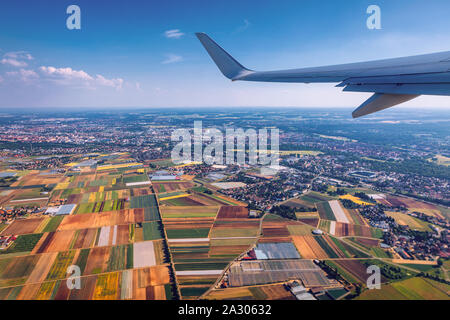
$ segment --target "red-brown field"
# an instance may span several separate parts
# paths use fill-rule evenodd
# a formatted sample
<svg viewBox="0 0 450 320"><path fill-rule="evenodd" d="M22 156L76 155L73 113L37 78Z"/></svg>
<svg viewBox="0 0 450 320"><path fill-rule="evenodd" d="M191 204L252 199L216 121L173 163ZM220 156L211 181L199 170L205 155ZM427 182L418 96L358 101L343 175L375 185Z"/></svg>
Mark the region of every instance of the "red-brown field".
<svg viewBox="0 0 450 320"><path fill-rule="evenodd" d="M93 246L95 239L97 231L97 229L81 229L83 230L79 230L78 234L74 242L73 247L75 249L87 248Z"/></svg>
<svg viewBox="0 0 450 320"><path fill-rule="evenodd" d="M110 247L95 247L90 250L89 256L86 265L85 269L84 274L93 274L102 272L106 271L107 266L107 262L109 258L110 252Z"/></svg>
<svg viewBox="0 0 450 320"><path fill-rule="evenodd" d="M245 251L249 249L249 245L233 245L229 246L214 246L210 247L209 256L213 256L232 255L238 255Z"/></svg>
<svg viewBox="0 0 450 320"><path fill-rule="evenodd" d="M248 209L244 207L238 206L222 206L219 211L217 217L217 219L244 219L248 218Z"/></svg>
<svg viewBox="0 0 450 320"><path fill-rule="evenodd" d="M144 221L144 211L139 209L125 209L116 211L76 215L66 216L62 221L57 230L70 230L77 229L96 228L106 226L139 223Z"/></svg>
<svg viewBox="0 0 450 320"><path fill-rule="evenodd" d="M298 218L299 221L303 223L307 224L315 228L318 226L319 220L318 218Z"/></svg>
<svg viewBox="0 0 450 320"><path fill-rule="evenodd" d="M289 237L290 235L290 233L286 226L276 226L278 227L263 226L263 235L265 238L270 237Z"/></svg>
<svg viewBox="0 0 450 320"><path fill-rule="evenodd" d="M334 261L332 262L337 264L343 268L352 275L358 280L362 283L365 284L369 275L367 272L367 266L366 266L358 260L332 260ZM382 274L381 276L381 282L383 283L387 281L387 280Z"/></svg>
<svg viewBox="0 0 450 320"><path fill-rule="evenodd" d="M191 195L185 197L169 199L165 200L161 200L161 205L164 206L203 206L208 205L197 200L199 199Z"/></svg>
<svg viewBox="0 0 450 320"><path fill-rule="evenodd" d="M133 196L140 196L152 194L152 190L151 192L150 188L146 187L147 188L136 188L130 189L130 195Z"/></svg>
<svg viewBox="0 0 450 320"><path fill-rule="evenodd" d="M46 234L41 238L39 242L35 247L33 251L36 253L54 252L65 251L70 248L71 241L75 233L75 230L63 230L65 231L54 232L50 232Z"/></svg>
<svg viewBox="0 0 450 320"><path fill-rule="evenodd" d="M354 238L355 240L356 241L364 245L371 247L377 247L379 244L380 240L373 239L361 238Z"/></svg>
<svg viewBox="0 0 450 320"><path fill-rule="evenodd" d="M195 183L189 182L162 182L160 183L153 183L153 187L156 193L171 192L188 189L193 187Z"/></svg>
<svg viewBox="0 0 450 320"><path fill-rule="evenodd" d="M372 230L370 227L366 226L356 225L344 223L336 222L335 225L336 225L335 230L335 235L339 237L342 236L357 236L368 237L372 237Z"/></svg>
<svg viewBox="0 0 450 320"><path fill-rule="evenodd" d="M167 229L185 229L206 228L211 228L212 225L214 220L212 219L192 218L188 220L184 219L175 219L165 220L164 225Z"/></svg>

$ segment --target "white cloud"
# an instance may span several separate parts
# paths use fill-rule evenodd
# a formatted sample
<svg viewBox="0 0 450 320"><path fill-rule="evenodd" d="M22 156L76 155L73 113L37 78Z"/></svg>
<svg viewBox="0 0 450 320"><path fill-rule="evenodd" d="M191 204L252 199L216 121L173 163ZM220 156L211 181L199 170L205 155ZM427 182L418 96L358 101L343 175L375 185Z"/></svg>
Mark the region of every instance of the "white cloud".
<svg viewBox="0 0 450 320"><path fill-rule="evenodd" d="M20 79L21 81L28 82L35 79L39 78L39 76L36 72L32 70L21 69L18 71L14 71L6 72L7 75L11 77Z"/></svg>
<svg viewBox="0 0 450 320"><path fill-rule="evenodd" d="M32 55L27 52L23 51L18 51L14 52L8 52L3 55L3 59L0 61L3 65L4 64L10 65L16 67L26 67L27 65L28 64L24 61L29 61L34 59Z"/></svg>
<svg viewBox="0 0 450 320"><path fill-rule="evenodd" d="M246 19L244 19L244 24L240 26L236 29L236 32L242 32L249 28L251 25L251 23Z"/></svg>
<svg viewBox="0 0 450 320"><path fill-rule="evenodd" d="M4 81L4 79L0 74L0 83Z"/></svg>
<svg viewBox="0 0 450 320"><path fill-rule="evenodd" d="M58 68L51 66L41 66L39 69L40 72L46 79L55 81L57 83L64 85L80 85L93 88L98 85L98 86L102 86L111 87L117 89L121 89L123 85L124 80L120 78L113 78L109 79L98 73L95 77L90 75L86 72L82 70L75 70L69 67L63 68Z"/></svg>
<svg viewBox="0 0 450 320"><path fill-rule="evenodd" d="M63 68L57 68L50 66L40 66L39 71L48 76L53 77L56 79L60 78L67 79L93 80L93 78L83 70L78 71L73 69L69 67Z"/></svg>
<svg viewBox="0 0 450 320"><path fill-rule="evenodd" d="M16 67L23 67L27 66L27 63L22 61L16 60L18 59L8 58L3 58L1 61L2 64L5 64L10 65Z"/></svg>
<svg viewBox="0 0 450 320"><path fill-rule="evenodd" d="M100 85L112 87L116 89L121 89L123 84L124 80L120 78L112 79L107 79L101 75L97 74L95 79L96 83L97 83Z"/></svg>
<svg viewBox="0 0 450 320"><path fill-rule="evenodd" d="M178 55L172 54L167 54L166 57L166 59L162 61L162 64L168 64L175 63L183 61L183 57Z"/></svg>
<svg viewBox="0 0 450 320"><path fill-rule="evenodd" d="M25 51L18 51L14 52L9 52L4 54L4 57L16 59L23 60L33 60L34 58L32 55Z"/></svg>
<svg viewBox="0 0 450 320"><path fill-rule="evenodd" d="M171 29L173 30L168 30L164 32L165 37L167 38L171 38L178 39L185 35L185 34L178 29Z"/></svg>

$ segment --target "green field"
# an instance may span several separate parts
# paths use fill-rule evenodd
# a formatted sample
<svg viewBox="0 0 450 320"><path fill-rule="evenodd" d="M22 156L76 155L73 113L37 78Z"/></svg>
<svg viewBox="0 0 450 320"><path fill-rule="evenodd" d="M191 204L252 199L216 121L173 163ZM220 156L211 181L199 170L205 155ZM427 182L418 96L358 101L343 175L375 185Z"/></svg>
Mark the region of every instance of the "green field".
<svg viewBox="0 0 450 320"><path fill-rule="evenodd" d="M209 289L209 286L204 286L206 287L181 287L180 290L182 297L196 297L200 296Z"/></svg>
<svg viewBox="0 0 450 320"><path fill-rule="evenodd" d="M50 220L46 225L42 231L43 232L55 232L61 222L65 216L64 215L60 215L58 216L57 216L50 218Z"/></svg>
<svg viewBox="0 0 450 320"><path fill-rule="evenodd" d="M143 195L145 196L141 196L131 197L130 204L130 208L134 209L135 208L141 208L152 207L156 207L157 203L156 204L156 199L154 195Z"/></svg>
<svg viewBox="0 0 450 320"><path fill-rule="evenodd" d="M144 220L146 221L161 220L161 219L158 208L154 206L150 207L148 207L144 208Z"/></svg>
<svg viewBox="0 0 450 320"><path fill-rule="evenodd" d="M10 246L7 250L4 250L0 251L0 254L5 254L23 252L30 252L41 238L43 234L39 233L40 234L28 234L19 236Z"/></svg>
<svg viewBox="0 0 450 320"><path fill-rule="evenodd" d="M376 257L383 258L392 258L391 252L384 250L378 246L370 246L357 241L357 238L348 238L347 241L348 241L353 245L357 247L361 250L370 254Z"/></svg>
<svg viewBox="0 0 450 320"><path fill-rule="evenodd" d="M293 235L302 236L307 235L311 235L314 228L309 225L302 225L298 224L300 225L288 225L287 228L288 229L290 234Z"/></svg>
<svg viewBox="0 0 450 320"><path fill-rule="evenodd" d="M128 245L123 245L119 246L116 246L111 248L110 254L109 258L107 262L107 266L106 271L108 272L121 270L126 269L127 262L126 257L127 259L127 251Z"/></svg>
<svg viewBox="0 0 450 320"><path fill-rule="evenodd" d="M128 176L123 178L123 183L130 183L141 182L148 181L148 179L146 175L144 174L139 174L141 175Z"/></svg>
<svg viewBox="0 0 450 320"><path fill-rule="evenodd" d="M151 240L161 239L164 237L163 232L162 225L160 221L153 221L149 222L143 223L143 231L144 241Z"/></svg>
<svg viewBox="0 0 450 320"><path fill-rule="evenodd" d="M81 274L83 274L87 261L90 251L89 247L88 249L81 249L79 255L75 264L80 268L80 270Z"/></svg>
<svg viewBox="0 0 450 320"><path fill-rule="evenodd" d="M316 203L316 206L319 213L321 219L336 221L336 219L332 210L328 202L319 202L321 203Z"/></svg>
<svg viewBox="0 0 450 320"><path fill-rule="evenodd" d="M365 300L450 300L450 296L446 293L450 291L450 286L433 280L419 277L412 278L386 285L382 285L380 290L366 290L356 299Z"/></svg>
<svg viewBox="0 0 450 320"><path fill-rule="evenodd" d="M257 236L259 232L259 228L233 228L235 229L229 228L213 228L211 234L211 238L230 237L255 237Z"/></svg>
<svg viewBox="0 0 450 320"><path fill-rule="evenodd" d="M166 229L167 237L172 239L183 238L204 238L208 237L209 232L210 228L196 228L194 229Z"/></svg>
<svg viewBox="0 0 450 320"><path fill-rule="evenodd" d="M175 266L175 270L179 271L194 270L223 270L228 264L229 263L221 262L205 262L201 263L176 263Z"/></svg>
<svg viewBox="0 0 450 320"><path fill-rule="evenodd" d="M366 253L361 250L359 250L349 245L343 241L334 237L330 237L332 240L340 250L344 253L347 258L365 258L369 257Z"/></svg>

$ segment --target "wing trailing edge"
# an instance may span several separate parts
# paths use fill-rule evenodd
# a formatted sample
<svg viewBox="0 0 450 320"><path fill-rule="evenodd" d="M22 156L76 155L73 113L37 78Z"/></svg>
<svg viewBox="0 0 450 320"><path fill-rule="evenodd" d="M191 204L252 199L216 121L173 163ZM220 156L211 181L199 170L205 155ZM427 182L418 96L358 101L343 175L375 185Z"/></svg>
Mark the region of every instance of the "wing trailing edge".
<svg viewBox="0 0 450 320"><path fill-rule="evenodd" d="M408 94L398 94L380 93L376 93L366 101L352 113L353 118L357 118L363 116L377 112L394 106L411 100L418 97L420 95Z"/></svg>

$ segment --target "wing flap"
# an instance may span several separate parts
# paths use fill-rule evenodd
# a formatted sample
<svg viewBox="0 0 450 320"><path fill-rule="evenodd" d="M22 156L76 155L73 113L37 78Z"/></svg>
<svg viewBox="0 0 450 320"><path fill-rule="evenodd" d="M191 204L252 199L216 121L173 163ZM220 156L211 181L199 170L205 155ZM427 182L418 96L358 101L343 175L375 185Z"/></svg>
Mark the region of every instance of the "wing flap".
<svg viewBox="0 0 450 320"><path fill-rule="evenodd" d="M379 93L377 92L359 107L355 110L354 110L352 114L353 118L357 118L363 116L377 112L394 106L411 100L419 96L420 95L400 94L391 94Z"/></svg>
<svg viewBox="0 0 450 320"><path fill-rule="evenodd" d="M367 84L360 85L354 84L348 85L342 84L338 86L346 86L342 91L353 92L370 92L385 93L401 95L441 95L446 96L450 95L450 83L436 83L432 84Z"/></svg>

